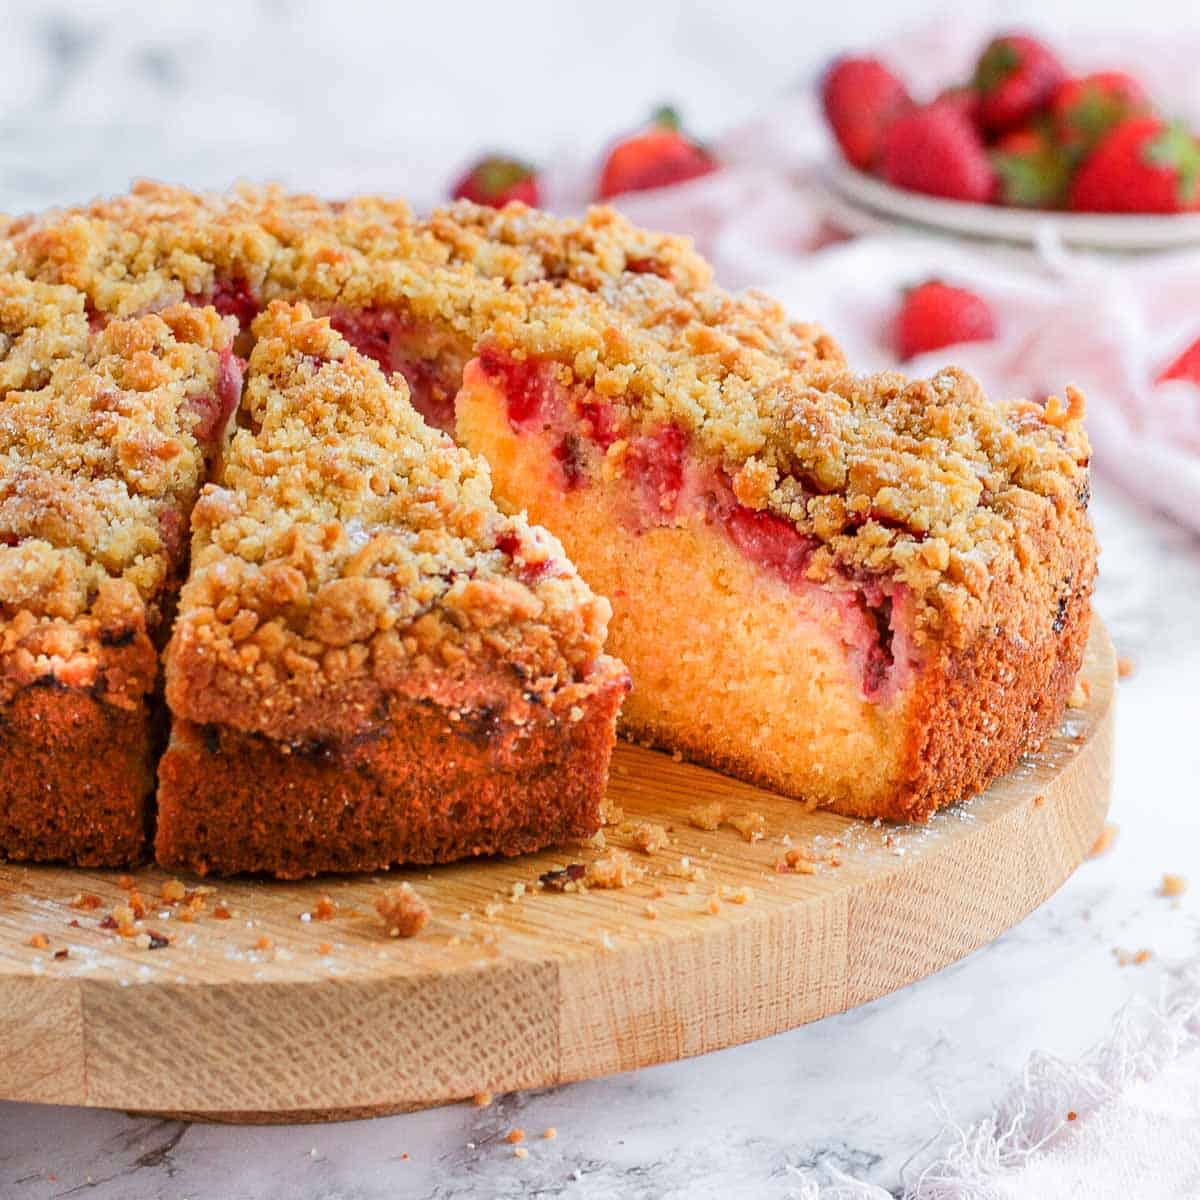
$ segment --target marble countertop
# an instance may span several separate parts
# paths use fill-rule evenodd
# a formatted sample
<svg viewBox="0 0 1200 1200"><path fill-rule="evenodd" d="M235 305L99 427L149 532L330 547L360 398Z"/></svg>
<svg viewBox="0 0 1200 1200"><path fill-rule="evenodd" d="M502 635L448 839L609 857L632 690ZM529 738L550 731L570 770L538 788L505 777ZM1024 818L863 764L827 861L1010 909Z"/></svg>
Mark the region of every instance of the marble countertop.
<svg viewBox="0 0 1200 1200"><path fill-rule="evenodd" d="M183 1124L104 1112L0 1103L0 1197L27 1200L83 1195L96 1200L293 1200L391 1200L395 1197L629 1197L792 1196L833 1169L897 1190L909 1164L950 1122L967 1123L987 1114L1035 1049L1072 1058L1101 1036L1127 997L1156 994L1175 964L1198 954L1200 898L1167 901L1154 894L1164 870L1200 879L1195 790L1200 764L1195 681L1200 673L1200 541L1109 491L1099 479L1094 512L1105 553L1096 604L1119 648L1138 668L1120 687L1113 817L1122 827L1113 851L1084 865L1050 902L991 945L929 979L853 1011L770 1039L697 1059L540 1092L499 1097L486 1109L465 1105L341 1125L243 1128ZM680 33L681 17L650 17L650 6L611 0L639 35L624 77L637 82L616 113L599 68L586 68L567 125L523 74L499 93L487 74L489 46L441 57L432 17L412 35L385 20L365 41L334 7L282 0L254 5L255 21L241 21L244 7L180 2L153 13L131 2L22 5L0 0L0 210L14 211L124 187L135 173L219 186L239 175L273 177L331 192L372 186L421 194L476 145L517 126L545 148L567 127L594 141L622 121L635 120L663 90L685 97L704 125L717 128L799 73L774 47L805 42L803 5L783 9L753 3L731 49L716 5ZM474 115L472 130L448 132L446 107L427 94L431 55ZM401 62L419 81L384 114L370 107ZM823 31L807 52L812 60L861 34L847 27ZM519 1160L503 1136L515 1125L528 1131L528 1157ZM874 7L893 24L922 6L913 1ZM1154 951L1143 966L1118 966L1117 947ZM553 60L555 44L542 35L521 62ZM672 51L652 62L641 48L656 42ZM315 77L327 87L297 87Z"/></svg>

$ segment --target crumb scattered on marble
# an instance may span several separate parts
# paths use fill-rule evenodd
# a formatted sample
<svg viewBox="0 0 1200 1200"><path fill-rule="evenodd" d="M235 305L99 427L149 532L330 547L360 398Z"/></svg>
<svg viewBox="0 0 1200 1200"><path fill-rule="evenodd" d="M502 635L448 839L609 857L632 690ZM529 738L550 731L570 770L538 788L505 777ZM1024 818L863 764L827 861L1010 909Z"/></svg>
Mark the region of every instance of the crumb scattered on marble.
<svg viewBox="0 0 1200 1200"><path fill-rule="evenodd" d="M515 1127L510 1130L506 1136L506 1140L511 1144L517 1144L525 1140L525 1131L519 1127Z"/></svg>
<svg viewBox="0 0 1200 1200"><path fill-rule="evenodd" d="M1130 677L1136 671L1136 663L1131 657L1121 656L1117 660L1117 669L1118 677L1122 679Z"/></svg>
<svg viewBox="0 0 1200 1200"><path fill-rule="evenodd" d="M1188 885L1187 880L1184 876L1171 873L1164 873L1161 880L1159 891L1160 896L1171 898L1179 896L1185 893Z"/></svg>
<svg viewBox="0 0 1200 1200"><path fill-rule="evenodd" d="M493 1102L493 1094L489 1091L482 1091L477 1093L472 1097L472 1101L475 1106L481 1108L489 1107Z"/></svg>
<svg viewBox="0 0 1200 1200"><path fill-rule="evenodd" d="M407 938L415 936L425 927L431 915L428 903L406 882L387 890L375 900L375 908L383 920L389 936Z"/></svg>
<svg viewBox="0 0 1200 1200"><path fill-rule="evenodd" d="M528 1149L522 1146L517 1146L513 1152L514 1156L519 1159L524 1159L528 1157L529 1153Z"/></svg>
<svg viewBox="0 0 1200 1200"><path fill-rule="evenodd" d="M557 1136L557 1131L555 1127L548 1127L543 1131L542 1138L545 1140L554 1140Z"/></svg>

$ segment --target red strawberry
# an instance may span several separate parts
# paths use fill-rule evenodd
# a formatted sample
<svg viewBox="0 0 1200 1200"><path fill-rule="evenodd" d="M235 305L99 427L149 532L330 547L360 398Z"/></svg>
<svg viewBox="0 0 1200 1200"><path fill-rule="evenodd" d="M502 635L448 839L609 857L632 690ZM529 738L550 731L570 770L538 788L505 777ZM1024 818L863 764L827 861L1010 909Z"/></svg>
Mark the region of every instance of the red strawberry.
<svg viewBox="0 0 1200 1200"><path fill-rule="evenodd" d="M1200 208L1200 145L1184 127L1149 116L1129 118L1119 123L1099 143L1078 169L1069 193L1069 206L1076 211L1111 212L1171 213Z"/></svg>
<svg viewBox="0 0 1200 1200"><path fill-rule="evenodd" d="M1108 131L1127 117L1148 112L1152 106L1141 84L1130 75L1119 71L1097 73L1063 82L1052 97L1050 110L1058 139L1065 146L1084 151L1090 150Z"/></svg>
<svg viewBox="0 0 1200 1200"><path fill-rule="evenodd" d="M992 148L992 160L999 179L999 202L1006 205L1042 209L1060 208L1065 201L1071 166L1068 156L1044 127L1028 126L1002 135Z"/></svg>
<svg viewBox="0 0 1200 1200"><path fill-rule="evenodd" d="M1200 386L1200 338L1185 349L1167 366L1156 376L1155 382L1161 383L1170 380L1183 380Z"/></svg>
<svg viewBox="0 0 1200 1200"><path fill-rule="evenodd" d="M836 60L828 67L821 83L821 95L825 116L847 162L861 170L870 170L879 158L884 131L899 114L911 107L912 102L902 82L877 59L844 57Z"/></svg>
<svg viewBox="0 0 1200 1200"><path fill-rule="evenodd" d="M887 181L902 188L965 201L986 202L992 199L996 188L996 177L984 145L975 128L956 104L943 101L915 110L898 118L885 133L881 170Z"/></svg>
<svg viewBox="0 0 1200 1200"><path fill-rule="evenodd" d="M934 103L941 105L948 105L956 108L974 124L978 122L979 95L974 88L968 85L955 85L944 88L936 97Z"/></svg>
<svg viewBox="0 0 1200 1200"><path fill-rule="evenodd" d="M499 208L511 201L520 201L531 206L537 206L540 201L537 173L533 167L518 159L497 155L490 155L479 159L455 184L452 191L453 199L468 199L478 204Z"/></svg>
<svg viewBox="0 0 1200 1200"><path fill-rule="evenodd" d="M894 328L895 348L900 358L905 361L919 354L964 342L990 340L996 335L994 317L986 301L973 292L935 280L928 280L906 291Z"/></svg>
<svg viewBox="0 0 1200 1200"><path fill-rule="evenodd" d="M694 179L716 170L719 165L709 152L682 132L679 117L673 109L664 107L655 112L648 128L617 143L609 152L603 165L598 190L599 199L608 199L618 194L655 188Z"/></svg>
<svg viewBox="0 0 1200 1200"><path fill-rule="evenodd" d="M978 120L987 132L1000 133L1024 123L1045 106L1066 76L1065 69L1051 50L1035 38L1020 33L996 37L986 46L977 63L972 82L979 94Z"/></svg>

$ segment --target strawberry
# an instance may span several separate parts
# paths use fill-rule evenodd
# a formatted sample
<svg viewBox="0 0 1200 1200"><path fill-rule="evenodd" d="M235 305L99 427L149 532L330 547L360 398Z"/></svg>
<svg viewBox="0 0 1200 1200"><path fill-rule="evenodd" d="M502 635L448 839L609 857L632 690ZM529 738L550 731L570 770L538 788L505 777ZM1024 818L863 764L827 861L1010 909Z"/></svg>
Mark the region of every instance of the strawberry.
<svg viewBox="0 0 1200 1200"><path fill-rule="evenodd" d="M1168 365L1156 376L1155 382L1160 383L1172 380L1183 380L1200 386L1200 338L1187 347Z"/></svg>
<svg viewBox="0 0 1200 1200"><path fill-rule="evenodd" d="M1050 112L1058 139L1063 146L1082 152L1088 151L1111 129L1126 117L1150 112L1151 105L1142 85L1130 75L1119 71L1107 71L1067 80L1058 87L1050 103Z"/></svg>
<svg viewBox="0 0 1200 1200"><path fill-rule="evenodd" d="M1064 204L1070 176L1071 163L1067 155L1043 125L1032 125L1011 131L1001 136L993 146L991 156L999 181L998 201L1005 205L1042 209L1060 208Z"/></svg>
<svg viewBox="0 0 1200 1200"><path fill-rule="evenodd" d="M933 279L906 290L894 327L895 349L901 359L906 360L923 353L959 343L992 339L995 335L995 324L992 312L985 300L973 292Z"/></svg>
<svg viewBox="0 0 1200 1200"><path fill-rule="evenodd" d="M884 131L898 115L912 106L912 102L902 82L877 59L844 57L834 61L826 70L820 89L825 116L847 162L860 170L871 170L879 157Z"/></svg>
<svg viewBox="0 0 1200 1200"><path fill-rule="evenodd" d="M947 101L936 101L930 105L916 109L898 118L885 132L881 169L884 179L902 188L963 201L986 202L992 200L996 187L996 176L979 134L958 105Z"/></svg>
<svg viewBox="0 0 1200 1200"><path fill-rule="evenodd" d="M1035 38L1022 34L1011 34L994 38L983 50L975 68L973 84L979 95L978 119L985 132L1000 133L1023 124L1046 105L1066 76L1065 69L1051 50Z"/></svg>
<svg viewBox="0 0 1200 1200"><path fill-rule="evenodd" d="M1172 213L1200 208L1200 145L1184 127L1150 116L1126 118L1108 133L1079 167L1069 193L1069 207L1076 211L1111 212Z"/></svg>
<svg viewBox="0 0 1200 1200"><path fill-rule="evenodd" d="M646 129L619 142L610 149L603 165L598 190L599 199L608 199L621 193L652 189L696 178L715 171L719 164L707 150L682 132L679 117L673 109L665 107L656 111Z"/></svg>
<svg viewBox="0 0 1200 1200"><path fill-rule="evenodd" d="M532 166L518 159L497 155L489 155L480 159L468 169L454 185L451 196L455 199L468 199L478 204L499 208L511 201L520 201L531 206L538 206L540 199L537 172Z"/></svg>
<svg viewBox="0 0 1200 1200"><path fill-rule="evenodd" d="M978 120L979 95L971 85L953 85L943 89L935 98L934 103L958 108L967 119L976 125Z"/></svg>

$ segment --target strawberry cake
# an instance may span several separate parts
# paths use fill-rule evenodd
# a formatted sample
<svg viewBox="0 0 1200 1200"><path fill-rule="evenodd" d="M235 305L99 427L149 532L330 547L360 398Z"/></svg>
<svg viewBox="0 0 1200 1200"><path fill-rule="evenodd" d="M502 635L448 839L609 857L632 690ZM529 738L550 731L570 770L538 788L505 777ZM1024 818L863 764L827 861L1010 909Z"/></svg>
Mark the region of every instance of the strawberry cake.
<svg viewBox="0 0 1200 1200"><path fill-rule="evenodd" d="M159 657L186 557L188 515L240 394L240 364L232 352L233 326L213 310L182 305L90 330L83 294L67 285L48 285L0 275L0 763L0 857L96 866L126 864L142 852L154 777L155 717L151 703Z"/></svg>
<svg viewBox="0 0 1200 1200"><path fill-rule="evenodd" d="M306 306L275 303L255 321L240 426L225 455L220 486L208 486L194 509L191 569L165 660L172 735L159 769L157 855L160 864L203 872L266 871L287 879L327 870L369 870L400 862L430 863L480 854L515 854L597 832L618 710L629 685L624 667L602 653L610 608L580 580L553 536L495 508L485 465L420 420L400 379L394 384Z"/></svg>
<svg viewBox="0 0 1200 1200"><path fill-rule="evenodd" d="M229 454L196 445L197 463L218 483L197 508L191 571L167 663L173 734L160 773L159 855L167 862L212 870L263 869L283 874L530 847L591 825L623 674L602 655L603 610L551 539L494 509L480 461L488 461L496 504L546 526L613 613L607 649L628 663L635 687L622 713L626 734L817 805L856 815L921 820L1008 770L1058 724L1086 643L1096 551L1087 515L1088 463L1082 397L996 404L953 368L925 380L850 374L831 339L758 294L727 294L684 240L639 230L605 208L563 221L513 203L500 211L461 202L419 219L401 202L364 197L333 204L268 188L215 196L144 183L122 198L10 221L0 229L0 273L70 300L1 343L13 388L48 368L36 339L102 338L194 308L255 361ZM556 813L517 786L532 771L558 771L573 753L584 766ZM440 806L424 768L454 762L460 802ZM350 566L363 538L399 547L360 574ZM370 486L330 466L330 446L371 465ZM385 803L400 763L413 785L395 811ZM404 380L414 409L477 458L422 426L403 400ZM562 720L558 689L580 689ZM418 532L429 551L401 551Z"/></svg>

